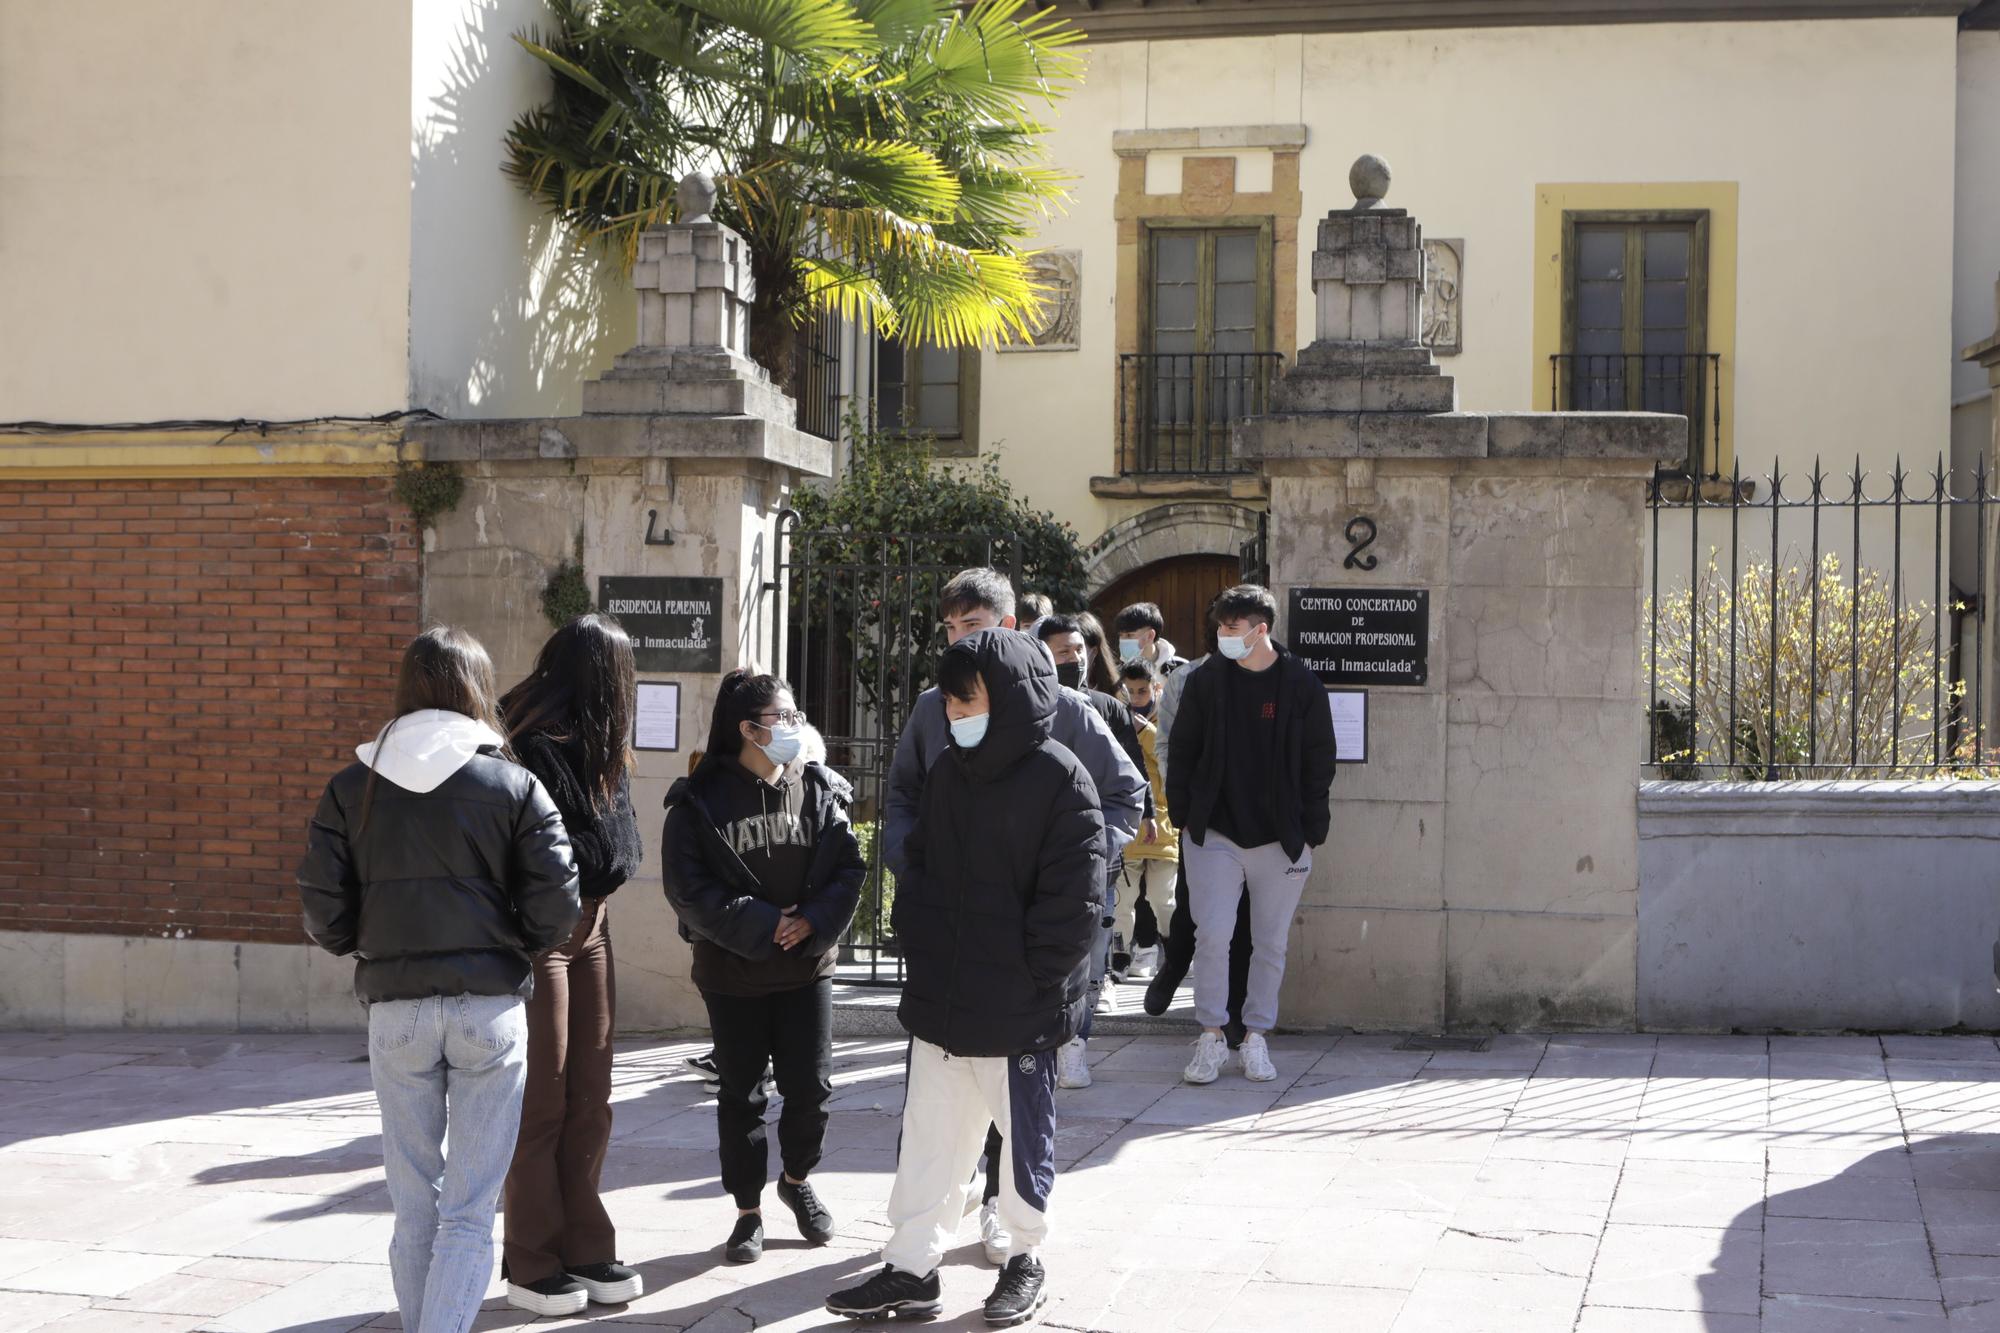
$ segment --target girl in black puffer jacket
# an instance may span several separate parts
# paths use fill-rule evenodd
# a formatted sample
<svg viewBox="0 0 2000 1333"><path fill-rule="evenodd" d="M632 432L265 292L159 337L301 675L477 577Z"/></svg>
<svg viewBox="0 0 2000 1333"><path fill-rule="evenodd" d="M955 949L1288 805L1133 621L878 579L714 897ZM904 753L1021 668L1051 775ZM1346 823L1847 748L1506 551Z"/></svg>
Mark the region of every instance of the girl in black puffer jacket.
<svg viewBox="0 0 2000 1333"><path fill-rule="evenodd" d="M356 993L368 1005L370 1066L382 1116L385 1171L396 1223L389 1261L404 1328L412 1333L466 1333L492 1274L492 1218L514 1144L526 1063L525 999L535 987L530 957L568 938L580 915L576 871L561 815L538 779L510 761L498 724L491 662L481 644L465 632L439 626L417 637L405 651L397 687L395 720L329 783L312 820L308 852L297 873L308 937L334 955L357 954ZM443 1154L449 1108L451 1154Z"/></svg>
<svg viewBox="0 0 2000 1333"><path fill-rule="evenodd" d="M662 872L666 894L693 946L692 979L709 1007L720 1088L716 1099L722 1183L738 1204L738 1219L724 1251L730 1262L751 1262L762 1254L761 1196L768 1178L763 1079L768 1064L785 1102L778 1127L783 1173L776 1190L809 1242L823 1245L833 1234L833 1219L806 1180L821 1156L831 1085L831 980L838 941L853 916L866 868L845 812L852 792L845 780L802 754L810 732L784 680L738 670L721 682L705 757L692 774L674 785L667 797Z"/></svg>
<svg viewBox="0 0 2000 1333"><path fill-rule="evenodd" d="M533 671L501 700L518 759L548 787L569 831L579 873L584 911L567 941L536 960L536 988L528 1008L528 1073L517 1145L505 1192L504 1269L509 1304L543 1316L580 1313L588 1302L617 1305L642 1295L641 1275L616 1260L616 1231L599 1197L599 1181L611 1134L615 982L606 898L638 869L643 853L630 795L630 734L635 703L635 665L629 636L613 620L591 613L565 624L544 644Z"/></svg>

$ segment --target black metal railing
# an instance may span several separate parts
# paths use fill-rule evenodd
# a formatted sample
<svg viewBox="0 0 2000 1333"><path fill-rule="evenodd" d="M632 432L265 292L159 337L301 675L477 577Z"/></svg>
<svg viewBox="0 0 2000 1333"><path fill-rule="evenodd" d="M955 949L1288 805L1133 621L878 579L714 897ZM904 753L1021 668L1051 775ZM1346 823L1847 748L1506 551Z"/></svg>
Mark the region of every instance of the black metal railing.
<svg viewBox="0 0 2000 1333"><path fill-rule="evenodd" d="M793 396L797 405L797 426L802 431L828 441L839 439L842 415L841 328L838 318L829 312L812 318L798 330L795 346Z"/></svg>
<svg viewBox="0 0 2000 1333"><path fill-rule="evenodd" d="M868 866L859 909L840 946L838 976L860 984L899 985L903 978L902 959L891 930L895 880L882 855L890 766L910 709L934 678L935 664L945 645L937 602L945 582L964 568L986 564L1012 576L1019 563L1019 540L1013 533L882 533L802 529L796 511L786 510L778 517L772 578L763 586L772 597L772 638L785 643L783 673L793 685L799 706L825 738L828 764L848 779L856 794L850 811Z"/></svg>
<svg viewBox="0 0 2000 1333"><path fill-rule="evenodd" d="M1652 720L1647 762L1660 777L1760 780L1853 777L1995 776L2000 773L2000 749L1984 718L1993 641L1989 526L1999 514L1985 462L1954 475L1941 458L1927 476L1908 472L1899 460L1885 476L1871 476L1859 463L1843 475L1830 475L1817 463L1805 477L1786 477L1777 467L1755 479L1733 466L1725 484L1704 485L1656 474L1649 494L1650 564L1646 630L1640 666Z"/></svg>
<svg viewBox="0 0 2000 1333"><path fill-rule="evenodd" d="M1230 427L1236 422L1268 410L1271 388L1277 379L1284 359L1276 352L1251 353L1153 353L1121 354L1118 405L1120 428L1120 471L1127 475L1218 475L1248 470L1231 455Z"/></svg>
<svg viewBox="0 0 2000 1333"><path fill-rule="evenodd" d="M1562 354L1551 355L1552 402L1558 410L1607 412L1640 411L1684 415L1690 420L1687 459L1679 470L1690 476L1719 477L1725 463L1722 434L1722 366L1720 354Z"/></svg>

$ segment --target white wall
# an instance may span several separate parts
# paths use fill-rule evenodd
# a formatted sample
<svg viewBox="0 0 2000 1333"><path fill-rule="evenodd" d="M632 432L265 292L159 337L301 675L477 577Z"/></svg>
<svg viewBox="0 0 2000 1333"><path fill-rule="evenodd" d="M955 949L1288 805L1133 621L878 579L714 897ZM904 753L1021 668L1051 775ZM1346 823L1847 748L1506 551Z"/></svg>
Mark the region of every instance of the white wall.
<svg viewBox="0 0 2000 1333"><path fill-rule="evenodd" d="M423 0L415 5L410 90L410 289L409 404L455 417L558 415L579 411L582 379L599 373L636 338L636 301L618 269L596 249L580 249L518 185L502 173L505 134L519 114L548 97L551 75L513 40L513 35L548 23L542 0Z"/></svg>
<svg viewBox="0 0 2000 1333"><path fill-rule="evenodd" d="M982 440L1003 442L1003 465L1032 496L1095 538L1115 512L1088 494L1087 479L1114 468L1114 130L1304 120L1311 136L1302 158L1301 341L1311 340L1307 255L1316 218L1351 201L1345 175L1359 152L1380 153L1397 172L1389 203L1410 208L1431 235L1466 237L1466 353L1446 360L1467 409L1527 409L1539 375L1532 347L1533 229L1537 183L1738 181L1740 242L1733 435L1746 460L1785 456L1788 468L1821 451L1830 457L1931 457L1949 441L1953 219L1956 47L1953 21L1944 18L1429 31L1103 45L1094 52L1085 86L1060 111L1051 145L1056 161L1079 175L1073 207L1044 230L1046 244L1084 249L1082 350L1067 354L988 354L984 369Z"/></svg>
<svg viewBox="0 0 2000 1333"><path fill-rule="evenodd" d="M1995 284L2000 281L2000 31L1972 31L1959 34L1958 53L1953 328L1953 352L1994 335L1997 321ZM1952 386L1954 402L1991 396L1984 369L1974 364L1955 361Z"/></svg>
<svg viewBox="0 0 2000 1333"><path fill-rule="evenodd" d="M0 418L90 422L175 418L380 413L404 406L410 230L407 104L410 0L346 0L339 4L235 0L0 0Z"/></svg>

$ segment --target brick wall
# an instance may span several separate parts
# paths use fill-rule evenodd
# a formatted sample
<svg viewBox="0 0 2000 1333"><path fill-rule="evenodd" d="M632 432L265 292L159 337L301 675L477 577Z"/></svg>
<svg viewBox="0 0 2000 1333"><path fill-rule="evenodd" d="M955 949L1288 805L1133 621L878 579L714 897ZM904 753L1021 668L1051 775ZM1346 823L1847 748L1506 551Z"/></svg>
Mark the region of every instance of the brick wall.
<svg viewBox="0 0 2000 1333"><path fill-rule="evenodd" d="M292 877L311 811L324 782L387 717L400 648L419 627L419 560L415 528L383 477L0 482L0 928L297 942L301 939Z"/></svg>

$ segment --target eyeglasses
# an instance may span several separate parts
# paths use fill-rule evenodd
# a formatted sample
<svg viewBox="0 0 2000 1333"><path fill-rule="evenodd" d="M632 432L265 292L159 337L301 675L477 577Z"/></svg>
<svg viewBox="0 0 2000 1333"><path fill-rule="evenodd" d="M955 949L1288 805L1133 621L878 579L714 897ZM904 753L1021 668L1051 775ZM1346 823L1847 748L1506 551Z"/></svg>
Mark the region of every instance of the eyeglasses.
<svg viewBox="0 0 2000 1333"><path fill-rule="evenodd" d="M806 720L804 713L794 710L784 710L764 713L757 715L759 719L763 721L767 728L772 723L791 726L802 726Z"/></svg>

